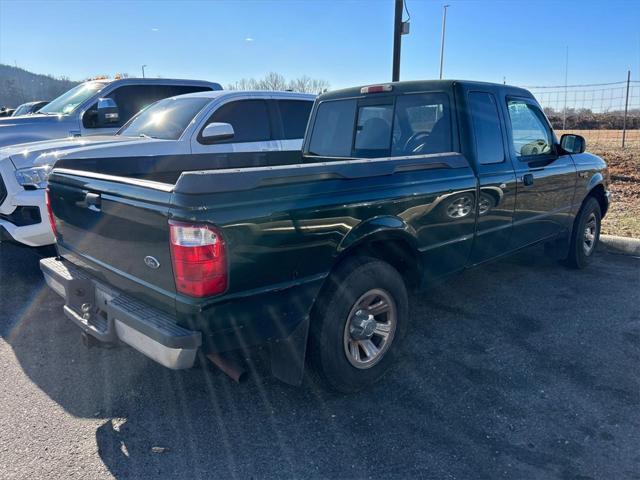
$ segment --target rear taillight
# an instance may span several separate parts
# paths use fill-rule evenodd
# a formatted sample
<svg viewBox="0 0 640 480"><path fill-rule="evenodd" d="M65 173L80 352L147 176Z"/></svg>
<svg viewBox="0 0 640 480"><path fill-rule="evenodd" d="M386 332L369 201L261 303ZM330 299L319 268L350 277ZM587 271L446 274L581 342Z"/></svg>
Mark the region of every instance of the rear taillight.
<svg viewBox="0 0 640 480"><path fill-rule="evenodd" d="M45 195L46 205L49 221L54 237L58 236L56 227L54 217L51 206L49 189L47 188L45 192Z"/></svg>
<svg viewBox="0 0 640 480"><path fill-rule="evenodd" d="M226 250L221 234L216 228L205 224L195 224L173 221L169 221L170 233L170 243L176 289L180 293L195 297L203 297L221 294L226 290L228 281Z"/></svg>

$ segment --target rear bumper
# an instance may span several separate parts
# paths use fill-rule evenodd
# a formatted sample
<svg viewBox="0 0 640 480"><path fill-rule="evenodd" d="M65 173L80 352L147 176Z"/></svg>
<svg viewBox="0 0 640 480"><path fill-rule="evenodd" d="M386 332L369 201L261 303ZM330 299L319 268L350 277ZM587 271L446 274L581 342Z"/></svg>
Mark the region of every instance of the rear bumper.
<svg viewBox="0 0 640 480"><path fill-rule="evenodd" d="M202 342L201 333L186 329L176 324L174 319L166 313L141 302L96 280L67 262L54 258L46 258L39 262L47 285L65 299L64 314L85 332L104 342L112 342L120 340L159 363L171 369L181 369L193 367L197 351Z"/></svg>

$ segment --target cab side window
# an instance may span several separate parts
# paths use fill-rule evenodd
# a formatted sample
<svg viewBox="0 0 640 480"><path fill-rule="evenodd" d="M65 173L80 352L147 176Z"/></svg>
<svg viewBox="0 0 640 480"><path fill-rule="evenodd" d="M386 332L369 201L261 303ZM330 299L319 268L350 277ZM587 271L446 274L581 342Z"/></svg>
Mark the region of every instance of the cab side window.
<svg viewBox="0 0 640 480"><path fill-rule="evenodd" d="M469 102L471 110L476 147L477 160L479 164L495 164L504 162L504 145L500 120L496 101L494 95L484 92L471 92L469 95Z"/></svg>
<svg viewBox="0 0 640 480"><path fill-rule="evenodd" d="M236 143L266 141L271 140L271 128L269 115L266 101L262 100L240 100L227 103L218 108L212 115L204 126L214 122L227 123L233 127L234 131L234 135L231 139L215 143Z"/></svg>
<svg viewBox="0 0 640 480"><path fill-rule="evenodd" d="M553 138L551 130L542 112L535 106L523 101L517 100L508 100L508 109L511 125L513 145L515 152L518 157L531 157L548 155L553 153Z"/></svg>

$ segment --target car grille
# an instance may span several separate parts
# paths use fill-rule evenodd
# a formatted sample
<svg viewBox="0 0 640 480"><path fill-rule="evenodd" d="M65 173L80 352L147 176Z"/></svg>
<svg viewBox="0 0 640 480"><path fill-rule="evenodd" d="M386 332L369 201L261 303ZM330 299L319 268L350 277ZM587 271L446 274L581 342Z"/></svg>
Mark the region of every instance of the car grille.
<svg viewBox="0 0 640 480"><path fill-rule="evenodd" d="M0 206L1 206L5 199L7 195L7 191L3 180L2 177L2 175L0 175Z"/></svg>

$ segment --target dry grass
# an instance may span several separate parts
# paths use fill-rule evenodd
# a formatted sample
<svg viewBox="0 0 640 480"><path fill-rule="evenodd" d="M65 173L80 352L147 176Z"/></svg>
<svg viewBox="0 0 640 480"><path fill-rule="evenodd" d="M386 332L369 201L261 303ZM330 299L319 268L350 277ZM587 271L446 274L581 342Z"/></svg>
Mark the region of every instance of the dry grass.
<svg viewBox="0 0 640 480"><path fill-rule="evenodd" d="M640 130L628 131L625 150L621 148L622 131L618 130L580 130L571 133L577 133L585 137L587 141L587 150L603 158L608 163L611 180L612 204L602 226L602 232L606 234L640 238Z"/></svg>
<svg viewBox="0 0 640 480"><path fill-rule="evenodd" d="M597 147L617 149L621 147L623 134L622 130L570 130L564 131L556 129L556 133L559 138L564 133L573 133L584 136L587 141L587 146L589 151ZM640 149L640 130L627 130L625 140L625 149L636 149Z"/></svg>

